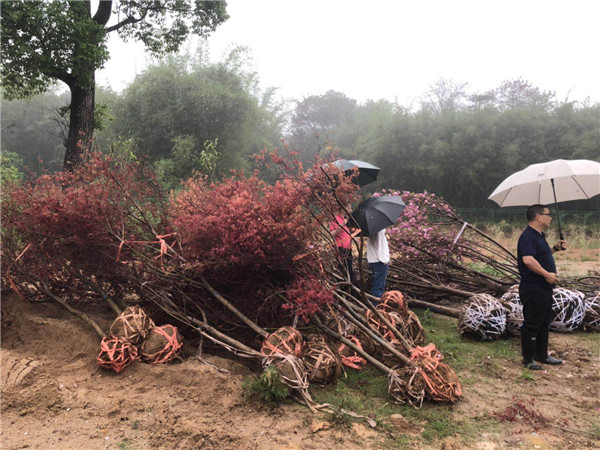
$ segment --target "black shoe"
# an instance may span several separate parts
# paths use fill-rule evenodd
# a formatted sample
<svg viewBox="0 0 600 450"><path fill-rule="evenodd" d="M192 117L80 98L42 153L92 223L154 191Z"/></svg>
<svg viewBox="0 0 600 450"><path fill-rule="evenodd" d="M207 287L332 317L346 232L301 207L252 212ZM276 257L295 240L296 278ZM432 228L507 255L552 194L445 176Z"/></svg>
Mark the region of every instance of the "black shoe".
<svg viewBox="0 0 600 450"><path fill-rule="evenodd" d="M555 365L559 365L563 363L563 360L559 359L553 357L548 355L546 358L537 358L536 356L535 360L544 364Z"/></svg>
<svg viewBox="0 0 600 450"><path fill-rule="evenodd" d="M533 361L528 361L530 362L523 362L523 363L525 367L526 368L530 370L543 370L543 366L542 366L538 364Z"/></svg>

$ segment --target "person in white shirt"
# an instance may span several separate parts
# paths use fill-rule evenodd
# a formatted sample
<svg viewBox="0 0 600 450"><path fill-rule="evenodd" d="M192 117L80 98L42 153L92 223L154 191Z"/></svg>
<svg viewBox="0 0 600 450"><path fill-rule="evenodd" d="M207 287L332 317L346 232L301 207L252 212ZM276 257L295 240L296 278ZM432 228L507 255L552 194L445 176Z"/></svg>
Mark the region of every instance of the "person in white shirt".
<svg viewBox="0 0 600 450"><path fill-rule="evenodd" d="M367 240L367 260L372 274L371 291L371 295L380 298L385 291L386 280L388 271L388 264L390 259L388 243L385 233L385 230L380 230L374 238L368 237Z"/></svg>

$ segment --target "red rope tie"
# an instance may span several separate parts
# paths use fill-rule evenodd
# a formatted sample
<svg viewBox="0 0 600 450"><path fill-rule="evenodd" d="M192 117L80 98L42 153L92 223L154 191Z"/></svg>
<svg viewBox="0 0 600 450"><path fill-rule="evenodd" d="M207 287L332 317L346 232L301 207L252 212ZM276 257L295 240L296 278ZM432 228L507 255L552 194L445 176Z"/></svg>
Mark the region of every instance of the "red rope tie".
<svg viewBox="0 0 600 450"><path fill-rule="evenodd" d="M16 285L10 275L11 266L10 268L10 265L6 273L6 277L8 280L10 285L13 290L22 300L26 301L25 297L20 290ZM29 243L23 251L19 254L15 260L11 265L17 262L27 251L32 245L32 243Z"/></svg>
<svg viewBox="0 0 600 450"><path fill-rule="evenodd" d="M176 355L177 351L181 348L183 344L177 340L177 328L171 325L172 333L170 336L165 330L166 325L162 327L155 327L152 332L156 332L165 337L167 342L163 349L153 354L146 356L146 359L150 360L150 363L154 365L154 364L165 363L171 361ZM166 351L166 353L160 358L156 359L159 355Z"/></svg>
<svg viewBox="0 0 600 450"><path fill-rule="evenodd" d="M113 369L118 374L127 366L133 362L138 358L137 348L126 341L116 338L106 340L106 337L102 339L100 346L100 352L97 358L97 362L100 366ZM106 355L108 361L101 356ZM126 351L128 351L128 355L126 357Z"/></svg>
<svg viewBox="0 0 600 450"><path fill-rule="evenodd" d="M263 349L260 351L267 356L269 356L275 353L282 353L281 348L274 345L268 339L272 336L276 336L279 340L279 345L282 345L287 352L296 356L300 355L302 351L302 348L299 340L294 338L296 336L295 332L290 333L288 330L288 336L285 340L281 336L281 334L278 329L277 331L271 334L267 335L263 344ZM291 341L295 341L295 345L293 349L287 344ZM265 348L271 351L268 355L264 350Z"/></svg>
<svg viewBox="0 0 600 450"><path fill-rule="evenodd" d="M340 353L342 364L353 369L360 370L366 365L367 361L363 358L355 353L351 356L343 356L342 351L347 347L342 342L338 350L339 354ZM360 350L363 350L362 344L360 343L359 339L354 336L349 336L348 339L354 343Z"/></svg>

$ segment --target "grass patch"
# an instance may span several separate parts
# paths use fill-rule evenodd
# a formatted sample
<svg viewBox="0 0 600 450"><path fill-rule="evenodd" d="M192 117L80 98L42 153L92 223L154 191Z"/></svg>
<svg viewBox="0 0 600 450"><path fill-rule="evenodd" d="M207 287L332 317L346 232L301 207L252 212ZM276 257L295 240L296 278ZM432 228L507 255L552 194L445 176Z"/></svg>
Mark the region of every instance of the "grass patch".
<svg viewBox="0 0 600 450"><path fill-rule="evenodd" d="M371 365L360 372L349 370L338 381L336 385L322 386L310 386L311 394L317 403L330 403L335 410L342 408L374 418L380 427L390 432L381 444L382 448L413 448L422 444L428 444L452 436L465 443L472 441L484 431L494 431L498 425L497 421L484 417L457 416L454 405L425 403L419 411L408 405L398 405L391 401L388 392L388 378ZM520 357L520 343L513 339L502 339L497 341L484 343L459 336L455 319L420 310L415 310L425 329L428 342L433 342L444 355L446 361L457 373L464 388L474 387L483 383L497 383L497 374L503 373L506 360L517 361ZM389 418L395 414L401 414L413 427L410 435L403 430L396 430ZM335 417L330 420L336 425L347 426L348 419Z"/></svg>
<svg viewBox="0 0 600 450"><path fill-rule="evenodd" d="M521 372L518 376L518 378L523 380L530 381L535 381L536 378L535 377L527 368L523 368Z"/></svg>
<svg viewBox="0 0 600 450"><path fill-rule="evenodd" d="M520 343L510 338L502 338L495 341L482 343L467 337L462 337L457 330L456 319L430 313L429 311L415 310L425 330L428 340L434 343L437 349L441 351L445 358L445 362L449 364L456 372L466 370L478 373L487 373L491 370L501 370L503 366L502 362L506 359L518 359L520 352Z"/></svg>
<svg viewBox="0 0 600 450"><path fill-rule="evenodd" d="M244 399L247 401L260 401L273 404L277 404L290 396L290 389L281 381L277 369L273 366L269 366L264 372L259 375L253 375L246 378L242 385L244 392Z"/></svg>

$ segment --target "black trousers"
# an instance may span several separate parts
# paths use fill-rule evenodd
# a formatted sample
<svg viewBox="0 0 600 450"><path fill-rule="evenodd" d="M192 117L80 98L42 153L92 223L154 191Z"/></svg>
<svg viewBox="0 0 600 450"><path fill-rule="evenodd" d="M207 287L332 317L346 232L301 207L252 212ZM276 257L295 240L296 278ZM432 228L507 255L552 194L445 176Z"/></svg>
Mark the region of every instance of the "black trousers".
<svg viewBox="0 0 600 450"><path fill-rule="evenodd" d="M533 333L537 333L548 329L553 317L553 312L552 308L553 300L553 291L552 286L542 287L527 285L520 285L519 290L520 299L523 305L523 312L524 320L520 331L526 330Z"/></svg>
<svg viewBox="0 0 600 450"><path fill-rule="evenodd" d="M524 363L526 364L536 359L539 361L544 361L548 355L549 326L554 316L552 308L553 302L553 290L551 286L543 287L520 285L519 290L520 299L523 305L523 312L524 320L521 329L522 353Z"/></svg>

